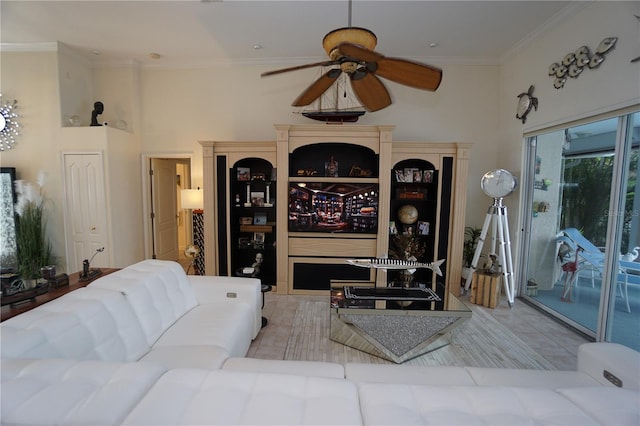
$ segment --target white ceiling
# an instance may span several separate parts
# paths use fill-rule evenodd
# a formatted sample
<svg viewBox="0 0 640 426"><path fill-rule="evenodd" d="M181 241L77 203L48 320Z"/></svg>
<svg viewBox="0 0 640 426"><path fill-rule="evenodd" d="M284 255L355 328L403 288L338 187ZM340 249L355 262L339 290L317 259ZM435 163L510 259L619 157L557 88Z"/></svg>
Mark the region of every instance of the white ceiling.
<svg viewBox="0 0 640 426"><path fill-rule="evenodd" d="M122 1L59 1L1 0L0 5L0 42L3 50L24 49L26 43L61 42L89 56L96 63L136 62L143 66L190 66L220 64L297 64L326 59L321 43L326 32L349 25L349 0L247 1L238 0ZM376 1L354 0L352 6L352 25L371 29L378 37L377 51L391 57L409 58L435 64L456 61L496 63L560 16L565 16L574 1ZM161 54L161 59L150 59L151 52ZM428 47L432 43L438 43L437 47ZM253 49L258 43L263 49Z"/></svg>

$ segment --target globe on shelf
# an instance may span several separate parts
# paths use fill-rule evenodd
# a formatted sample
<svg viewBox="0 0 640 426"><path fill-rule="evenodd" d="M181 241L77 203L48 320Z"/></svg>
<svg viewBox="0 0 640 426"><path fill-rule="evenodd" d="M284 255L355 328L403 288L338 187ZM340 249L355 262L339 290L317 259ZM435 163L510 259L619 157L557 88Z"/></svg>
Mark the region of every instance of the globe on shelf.
<svg viewBox="0 0 640 426"><path fill-rule="evenodd" d="M410 225L414 223L418 220L418 211L416 207L412 205L404 205L398 210L397 214L398 218L401 223L406 225Z"/></svg>

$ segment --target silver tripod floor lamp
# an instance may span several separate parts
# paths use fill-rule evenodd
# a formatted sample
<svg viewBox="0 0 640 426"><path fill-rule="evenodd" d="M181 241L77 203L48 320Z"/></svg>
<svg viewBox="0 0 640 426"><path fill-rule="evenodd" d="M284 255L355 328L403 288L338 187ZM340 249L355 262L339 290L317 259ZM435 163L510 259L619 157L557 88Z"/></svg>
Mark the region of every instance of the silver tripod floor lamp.
<svg viewBox="0 0 640 426"><path fill-rule="evenodd" d="M517 186L517 180L509 171L502 169L497 169L485 173L481 180L481 188L485 194L493 198L493 204L489 207L471 265L472 272L476 270L477 266L490 225L492 225L491 244L491 253L497 253L502 271L504 286L510 308L514 304L515 289L511 248L506 206L503 205L503 198L512 193ZM465 283L465 291L469 290L473 274L469 274ZM499 251L495 252L497 244Z"/></svg>

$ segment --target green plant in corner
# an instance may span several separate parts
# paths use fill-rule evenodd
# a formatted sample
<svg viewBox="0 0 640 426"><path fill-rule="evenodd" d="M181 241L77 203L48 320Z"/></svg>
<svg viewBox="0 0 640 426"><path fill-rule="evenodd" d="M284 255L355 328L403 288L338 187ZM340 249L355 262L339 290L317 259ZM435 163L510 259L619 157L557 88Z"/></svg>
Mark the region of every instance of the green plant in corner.
<svg viewBox="0 0 640 426"><path fill-rule="evenodd" d="M36 184L17 179L14 183L18 199L15 208L18 215L16 232L18 271L23 279L36 279L41 278L40 268L50 264L52 260L52 246L46 235L46 223L44 203L44 198L42 193L44 182L44 174L40 173Z"/></svg>
<svg viewBox="0 0 640 426"><path fill-rule="evenodd" d="M473 259L478 242L481 235L481 230L482 229L470 226L466 226L465 229L465 238L463 246L463 268L471 268Z"/></svg>

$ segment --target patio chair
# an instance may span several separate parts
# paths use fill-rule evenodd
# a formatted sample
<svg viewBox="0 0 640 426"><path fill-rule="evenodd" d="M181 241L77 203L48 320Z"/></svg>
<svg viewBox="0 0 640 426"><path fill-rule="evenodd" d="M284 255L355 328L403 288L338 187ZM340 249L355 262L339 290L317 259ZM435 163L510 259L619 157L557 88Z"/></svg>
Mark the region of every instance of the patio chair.
<svg viewBox="0 0 640 426"><path fill-rule="evenodd" d="M625 303L627 313L631 312L628 293L628 286L633 285L640 286L640 263L621 261L619 261L620 269L617 279L620 290L620 295Z"/></svg>
<svg viewBox="0 0 640 426"><path fill-rule="evenodd" d="M573 244L567 244L578 252L583 261L578 262L576 276L573 280L573 284L577 283L577 277L578 273L586 271L591 274L592 287L595 287L595 274L597 271L601 278L604 271L604 255L603 251L588 240L575 228L565 228L560 234L556 241L563 236L570 239ZM628 290L628 285L640 285L640 263L620 260L618 265L619 271L617 275L617 291L619 288L619 294L625 304L626 312L631 312L629 303Z"/></svg>
<svg viewBox="0 0 640 426"><path fill-rule="evenodd" d="M598 254L598 253L602 256L604 256L603 250L595 245L589 240L583 236L579 230L575 228L566 228L560 232L565 235L575 242L576 245L582 247L583 250L588 253Z"/></svg>

